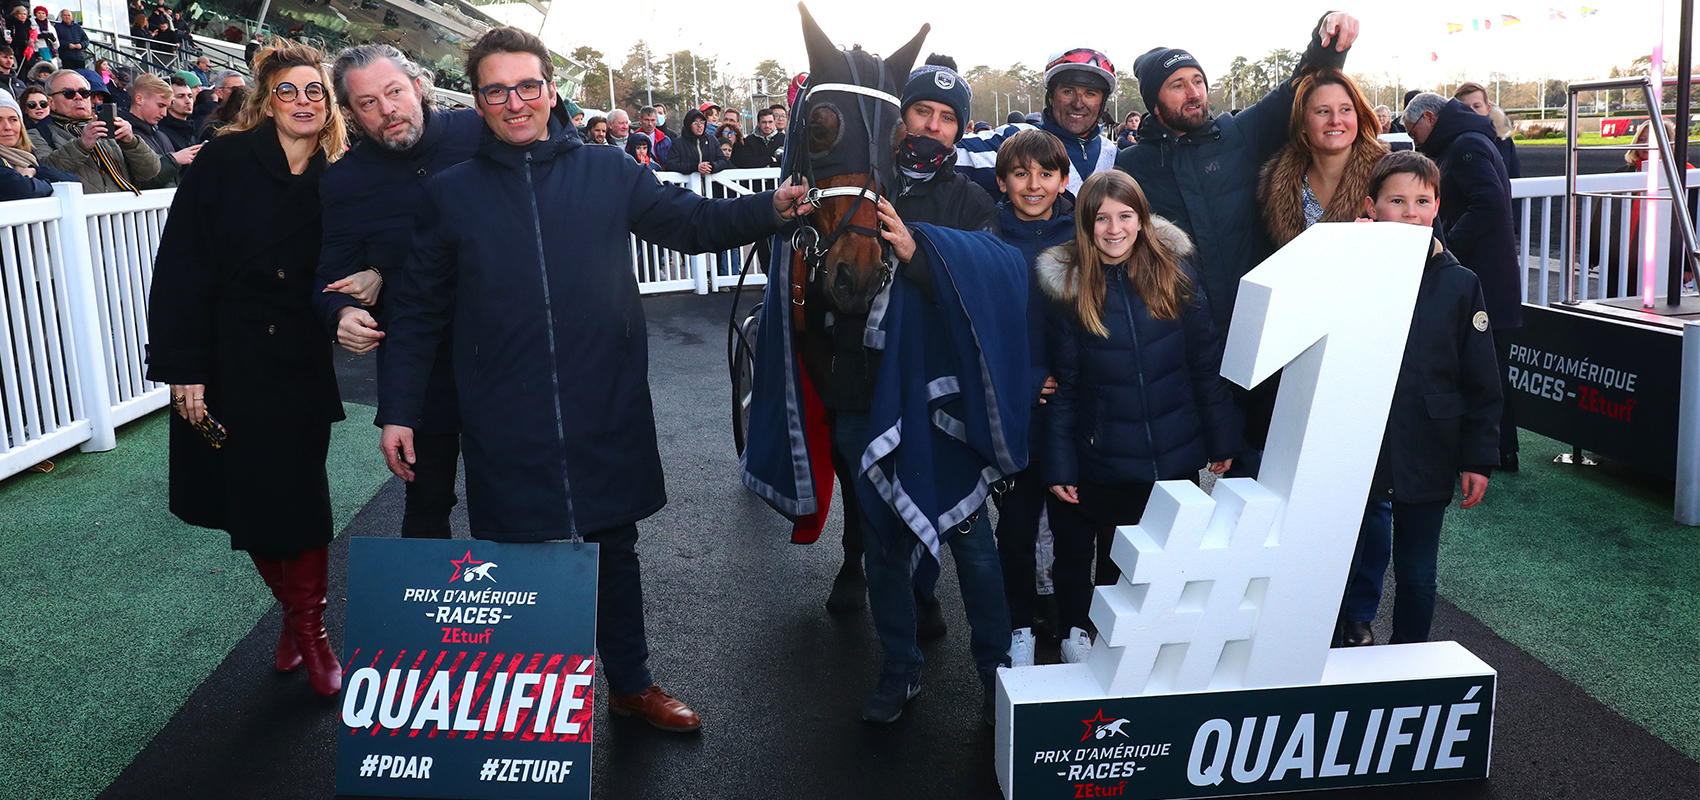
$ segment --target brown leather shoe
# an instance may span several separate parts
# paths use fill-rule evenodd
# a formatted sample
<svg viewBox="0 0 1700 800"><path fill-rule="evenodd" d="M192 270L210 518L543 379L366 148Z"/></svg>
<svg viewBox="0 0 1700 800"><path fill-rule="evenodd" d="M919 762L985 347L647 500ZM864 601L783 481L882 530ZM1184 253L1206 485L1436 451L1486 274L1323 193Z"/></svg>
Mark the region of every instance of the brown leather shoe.
<svg viewBox="0 0 1700 800"><path fill-rule="evenodd" d="M701 730L701 721L697 714L682 702L674 698L657 685L653 685L638 695L610 696L610 709L614 714L622 716L636 716L659 729L675 732L689 732Z"/></svg>

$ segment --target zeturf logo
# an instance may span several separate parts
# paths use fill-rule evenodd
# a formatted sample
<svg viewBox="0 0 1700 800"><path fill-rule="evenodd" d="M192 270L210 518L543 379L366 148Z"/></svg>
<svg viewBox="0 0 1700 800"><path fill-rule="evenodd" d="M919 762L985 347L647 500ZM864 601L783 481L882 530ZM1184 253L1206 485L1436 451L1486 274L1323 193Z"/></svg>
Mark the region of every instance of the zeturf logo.
<svg viewBox="0 0 1700 800"><path fill-rule="evenodd" d="M1085 741L1090 738L1101 739L1117 736L1129 737L1130 736L1123 728L1130 720L1123 718L1105 719L1100 708L1092 719L1081 720L1087 730L1080 741Z"/></svg>
<svg viewBox="0 0 1700 800"><path fill-rule="evenodd" d="M451 584L459 581L470 582L478 580L496 581L489 571L500 566L494 562L474 560L468 550L466 554L462 559L452 559L451 564L455 565L455 570L450 580Z"/></svg>

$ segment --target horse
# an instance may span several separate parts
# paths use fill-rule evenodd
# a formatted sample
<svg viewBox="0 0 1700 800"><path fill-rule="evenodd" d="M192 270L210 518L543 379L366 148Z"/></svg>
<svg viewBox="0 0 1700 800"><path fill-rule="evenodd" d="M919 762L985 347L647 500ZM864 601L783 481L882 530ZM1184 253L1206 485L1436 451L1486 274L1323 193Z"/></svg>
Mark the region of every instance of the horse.
<svg viewBox="0 0 1700 800"><path fill-rule="evenodd" d="M833 44L802 3L798 3L810 68L807 86L794 105L784 172L806 178L812 188L808 200L815 209L792 237L794 252L790 265L793 338L803 371L812 385L823 391L829 384L834 342L827 332L828 313L840 319L864 317L891 279L896 260L880 234L876 206L895 183L894 144L899 133L901 92L930 27L924 24L913 38L884 60L855 45L847 51ZM857 480L849 462L833 451L832 466L844 499L843 560L826 603L829 613L848 613L866 605L866 581L863 571L860 508L854 490Z"/></svg>

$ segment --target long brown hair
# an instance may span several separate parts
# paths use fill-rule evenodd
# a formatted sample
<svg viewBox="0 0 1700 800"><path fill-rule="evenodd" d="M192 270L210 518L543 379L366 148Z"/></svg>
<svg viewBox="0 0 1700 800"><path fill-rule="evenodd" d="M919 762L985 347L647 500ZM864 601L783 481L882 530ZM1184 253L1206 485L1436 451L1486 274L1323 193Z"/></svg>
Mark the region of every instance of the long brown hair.
<svg viewBox="0 0 1700 800"><path fill-rule="evenodd" d="M1355 157L1373 161L1389 151L1379 140L1380 123L1374 112L1374 108L1353 80L1337 69L1324 67L1303 77L1297 84L1289 124L1289 144L1305 156L1308 163L1315 155L1304 134L1305 110L1312 95L1321 87L1335 85L1342 87L1347 94L1358 118L1358 132L1353 147Z"/></svg>
<svg viewBox="0 0 1700 800"><path fill-rule="evenodd" d="M332 163L340 158L346 149L346 128L334 91L334 82L324 65L324 59L318 50L308 45L275 40L257 53L254 68L255 84L233 122L219 129L219 135L250 130L260 126L268 119L266 112L273 90L283 74L296 67L309 67L317 72L325 92L326 123L318 134L319 147Z"/></svg>
<svg viewBox="0 0 1700 800"><path fill-rule="evenodd" d="M1102 320L1106 288L1104 264L1094 241L1095 218L1106 199L1116 200L1132 208L1138 216L1140 229L1127 260L1128 276L1153 319L1175 321L1191 298L1191 283L1180 268L1175 256L1156 235L1148 201L1139 184L1129 175L1118 170L1105 170L1093 174L1082 184L1075 211L1075 239L1064 246L1070 266L1068 277L1081 323L1087 330L1100 337L1108 337L1108 331Z"/></svg>

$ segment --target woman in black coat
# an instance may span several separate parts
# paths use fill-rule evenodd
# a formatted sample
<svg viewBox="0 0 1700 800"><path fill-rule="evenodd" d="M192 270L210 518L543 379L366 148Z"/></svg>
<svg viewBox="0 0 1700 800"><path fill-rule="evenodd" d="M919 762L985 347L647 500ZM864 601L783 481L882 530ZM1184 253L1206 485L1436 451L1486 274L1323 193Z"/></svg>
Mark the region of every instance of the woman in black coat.
<svg viewBox="0 0 1700 800"><path fill-rule="evenodd" d="M680 138L673 142L663 165L663 171L686 173L698 172L705 174L722 171L728 167L730 163L721 150L719 140L707 133L707 119L701 111L693 110L686 114Z"/></svg>
<svg viewBox="0 0 1700 800"><path fill-rule="evenodd" d="M256 69L257 89L234 123L207 145L177 191L159 247L149 312L149 379L170 384L176 413L170 424L170 510L185 523L227 531L232 549L247 551L286 614L275 656L278 670L289 671L306 664L314 690L329 697L340 689L340 668L323 628L327 576L326 545L334 538L326 468L331 424L343 418L328 340L310 305L321 240L319 180L328 161L342 154L345 137L321 55L310 47L293 45L263 53Z"/></svg>
<svg viewBox="0 0 1700 800"><path fill-rule="evenodd" d="M1091 565L1095 552L1099 559L1098 585L1112 583L1119 574L1109 560L1109 541L1116 525L1138 523L1155 481L1194 478L1204 466L1221 475L1237 455L1237 421L1228 387L1220 372L1222 341L1214 330L1203 288L1186 266L1194 245L1180 228L1152 215L1142 190L1126 173L1107 169L1084 181L1075 210L1076 241L1041 252L1035 267L1037 281L1047 297L1049 367L1058 387L1049 404L1051 429L1040 465L1042 481L1053 490L1048 505L1056 559L1053 575L1061 628L1069 631L1062 647L1065 662L1080 663L1090 649Z"/></svg>

